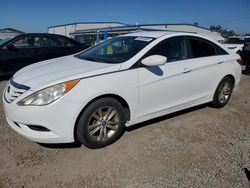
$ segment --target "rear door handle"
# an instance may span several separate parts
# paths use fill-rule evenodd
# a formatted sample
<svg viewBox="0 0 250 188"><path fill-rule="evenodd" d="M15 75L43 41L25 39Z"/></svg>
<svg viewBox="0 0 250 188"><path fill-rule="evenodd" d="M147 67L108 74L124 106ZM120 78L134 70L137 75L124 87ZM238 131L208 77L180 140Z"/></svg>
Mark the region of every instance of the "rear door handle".
<svg viewBox="0 0 250 188"><path fill-rule="evenodd" d="M40 48L35 48L34 50L36 54L41 54L42 52Z"/></svg>
<svg viewBox="0 0 250 188"><path fill-rule="evenodd" d="M185 74L191 72L192 70L188 68L184 68L182 73Z"/></svg>
<svg viewBox="0 0 250 188"><path fill-rule="evenodd" d="M218 61L218 64L222 64L223 62L224 61L220 61L219 63Z"/></svg>

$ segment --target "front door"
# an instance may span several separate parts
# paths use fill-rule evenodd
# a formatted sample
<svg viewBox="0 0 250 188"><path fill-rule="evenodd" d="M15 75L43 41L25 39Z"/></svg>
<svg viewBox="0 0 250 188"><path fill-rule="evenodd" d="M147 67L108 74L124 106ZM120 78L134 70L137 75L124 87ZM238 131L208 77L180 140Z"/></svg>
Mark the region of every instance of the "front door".
<svg viewBox="0 0 250 188"><path fill-rule="evenodd" d="M39 37L31 36L25 36L18 39L8 46L12 46L10 47L4 46L0 51L1 63L1 69L4 75L5 74L11 74L17 71L23 67L33 63L39 61L40 52L40 44Z"/></svg>
<svg viewBox="0 0 250 188"><path fill-rule="evenodd" d="M148 53L142 58L144 58L150 55L162 55L168 58L166 65L161 66L145 67L140 67L138 70L138 74L139 102L137 118L140 120L142 120L165 114L167 110L171 111L177 109L183 105L188 102L188 89L190 82L190 71L188 68L189 61L188 58L188 53L187 44L184 38L176 37L162 42L155 47Z"/></svg>

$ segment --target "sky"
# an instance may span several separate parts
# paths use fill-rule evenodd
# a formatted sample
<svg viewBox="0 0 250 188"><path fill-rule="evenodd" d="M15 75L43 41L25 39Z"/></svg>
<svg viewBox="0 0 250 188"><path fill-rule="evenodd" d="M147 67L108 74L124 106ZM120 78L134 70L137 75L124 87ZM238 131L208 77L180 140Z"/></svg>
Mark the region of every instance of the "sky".
<svg viewBox="0 0 250 188"><path fill-rule="evenodd" d="M47 32L47 27L55 25L64 24L75 22L119 22L128 24L173 23L191 23L198 22L199 26L210 28L211 25L220 25L224 28L233 30L238 33L250 33L250 0L208 0L204 1L200 0L143 0L89 0L0 0L0 28L5 28L9 27L21 30L27 32Z"/></svg>

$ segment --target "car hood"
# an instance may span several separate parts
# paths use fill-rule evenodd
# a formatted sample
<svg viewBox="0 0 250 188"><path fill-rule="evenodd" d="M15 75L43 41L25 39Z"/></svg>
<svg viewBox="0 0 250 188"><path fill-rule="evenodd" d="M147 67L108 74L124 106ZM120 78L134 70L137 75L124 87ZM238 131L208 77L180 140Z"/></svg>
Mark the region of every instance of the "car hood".
<svg viewBox="0 0 250 188"><path fill-rule="evenodd" d="M14 82L24 85L29 86L32 90L36 90L36 89L41 87L45 87L59 83L75 79L84 78L110 72L117 71L120 69L120 64L114 64L102 63L84 60L75 57L71 55L54 59L48 60L33 64L29 66L25 67L17 72L12 78Z"/></svg>

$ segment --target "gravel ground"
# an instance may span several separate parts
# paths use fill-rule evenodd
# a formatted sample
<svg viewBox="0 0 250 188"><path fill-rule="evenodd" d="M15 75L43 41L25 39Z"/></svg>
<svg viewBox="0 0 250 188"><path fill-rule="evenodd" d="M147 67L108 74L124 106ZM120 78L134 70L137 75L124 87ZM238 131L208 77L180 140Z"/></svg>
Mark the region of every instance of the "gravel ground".
<svg viewBox="0 0 250 188"><path fill-rule="evenodd" d="M45 187L114 187L139 188L168 187L250 187L250 185L243 168L250 168L250 77L243 75L239 88L233 95L228 105L221 109L214 109L206 106L202 106L159 118L148 122L137 125L127 130L121 139L112 145L102 149L92 150L83 146L77 147L73 145L59 145L52 147L38 145L20 136L10 129L4 118L1 104L0 108L0 187ZM0 87L1 93L7 81L1 81Z"/></svg>

